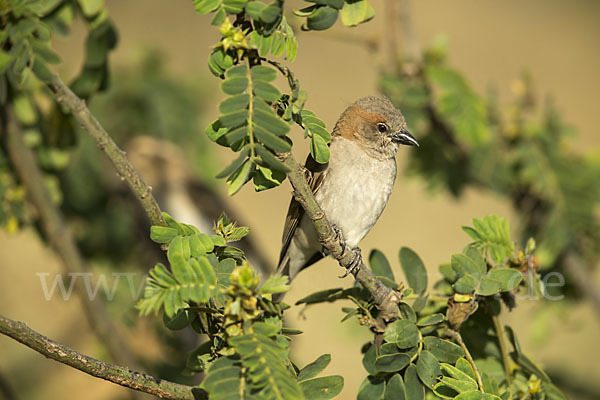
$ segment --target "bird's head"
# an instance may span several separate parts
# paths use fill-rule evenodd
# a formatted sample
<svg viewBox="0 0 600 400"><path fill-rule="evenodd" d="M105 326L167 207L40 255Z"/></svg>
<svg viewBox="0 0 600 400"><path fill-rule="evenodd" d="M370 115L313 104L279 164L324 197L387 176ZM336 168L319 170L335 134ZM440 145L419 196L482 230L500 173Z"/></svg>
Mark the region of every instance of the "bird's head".
<svg viewBox="0 0 600 400"><path fill-rule="evenodd" d="M378 157L389 158L395 155L400 145L420 146L416 140L407 129L405 119L399 110L395 108L389 99L384 96L370 96L358 100L345 110L337 122L333 132L333 136L338 136L355 142L371 154Z"/></svg>

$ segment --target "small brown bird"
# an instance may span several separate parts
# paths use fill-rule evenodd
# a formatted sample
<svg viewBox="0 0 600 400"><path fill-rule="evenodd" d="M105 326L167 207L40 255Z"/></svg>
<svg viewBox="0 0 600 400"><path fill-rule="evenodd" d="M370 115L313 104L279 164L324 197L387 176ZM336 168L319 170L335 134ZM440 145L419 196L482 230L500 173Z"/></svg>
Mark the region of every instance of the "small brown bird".
<svg viewBox="0 0 600 400"><path fill-rule="evenodd" d="M344 238L346 243L355 253L355 262L352 267L359 266L360 254L356 247L360 240L371 230L386 206L394 184L397 170L395 156L400 145L418 146L416 139L407 131L405 118L384 95L361 98L345 110L335 125L330 146L330 159L328 164L319 164L309 155L305 165L309 182L317 201L330 221ZM304 215L304 210L293 197L286 218L283 235L283 245L278 266L278 272L289 277L291 281L300 271L316 262L325 256L316 231L310 218Z"/></svg>

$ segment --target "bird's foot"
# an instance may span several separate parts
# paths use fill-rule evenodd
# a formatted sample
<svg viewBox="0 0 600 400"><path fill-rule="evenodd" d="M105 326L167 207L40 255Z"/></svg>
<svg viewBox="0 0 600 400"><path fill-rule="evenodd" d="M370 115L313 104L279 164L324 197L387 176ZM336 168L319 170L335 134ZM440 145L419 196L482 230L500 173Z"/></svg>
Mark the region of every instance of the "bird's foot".
<svg viewBox="0 0 600 400"><path fill-rule="evenodd" d="M349 265L345 268L347 268L345 273L342 277L341 275L340 278L344 278L350 274L351 274L355 275L359 270L363 262L362 259L361 249L358 247L356 247L352 249L352 258Z"/></svg>
<svg viewBox="0 0 600 400"><path fill-rule="evenodd" d="M334 240L337 240L340 245L342 249L341 253L340 254L344 253L346 249L346 245L341 228L334 224L332 224L332 228L335 234Z"/></svg>

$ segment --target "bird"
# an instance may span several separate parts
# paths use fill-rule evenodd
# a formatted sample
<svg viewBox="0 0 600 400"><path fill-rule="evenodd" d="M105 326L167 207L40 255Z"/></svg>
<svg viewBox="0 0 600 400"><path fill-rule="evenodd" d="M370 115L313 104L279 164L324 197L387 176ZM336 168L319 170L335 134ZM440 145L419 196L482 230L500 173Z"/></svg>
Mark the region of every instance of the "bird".
<svg viewBox="0 0 600 400"><path fill-rule="evenodd" d="M419 146L417 141L408 130L405 118L386 96L369 96L357 100L342 113L334 127L330 144L330 158L327 164L318 164L309 153L305 166L305 175L316 199L337 234L345 240L345 245L353 250L353 261L348 271L352 272L362 261L358 244L372 228L382 213L391 195L397 172L395 156L401 145ZM288 276L290 282L298 273L326 256L312 221L305 213L300 203L292 196L285 222L280 256L277 270L280 275Z"/></svg>

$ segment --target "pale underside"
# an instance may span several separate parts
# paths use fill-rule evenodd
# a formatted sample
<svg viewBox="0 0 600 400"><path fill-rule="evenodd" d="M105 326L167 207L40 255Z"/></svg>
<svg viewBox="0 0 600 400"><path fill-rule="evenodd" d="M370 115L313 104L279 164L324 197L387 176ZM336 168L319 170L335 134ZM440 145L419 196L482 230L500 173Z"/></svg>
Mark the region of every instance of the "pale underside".
<svg viewBox="0 0 600 400"><path fill-rule="evenodd" d="M307 167L312 173L309 180L317 201L326 214L329 221L340 228L347 246L351 248L356 247L361 239L369 232L383 211L391 193L396 175L396 164L394 158L377 159L368 154L355 142L339 137L334 137L331 144L331 156L328 167L318 172L318 165L313 165L314 161L307 163ZM278 271L289 275L291 279L302 269L308 266L322 257L322 248L312 222L304 213L299 203L292 199L284 232L283 244Z"/></svg>

